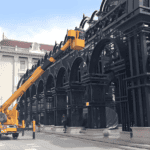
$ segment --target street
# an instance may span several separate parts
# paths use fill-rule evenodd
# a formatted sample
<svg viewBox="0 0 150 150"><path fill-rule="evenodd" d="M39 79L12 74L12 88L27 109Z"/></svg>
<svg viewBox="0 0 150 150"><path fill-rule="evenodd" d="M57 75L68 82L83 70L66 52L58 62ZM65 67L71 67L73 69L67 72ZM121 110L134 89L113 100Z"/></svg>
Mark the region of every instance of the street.
<svg viewBox="0 0 150 150"><path fill-rule="evenodd" d="M3 135L1 140L0 143L0 150L84 150L82 149L90 150L94 149L95 150L104 150L108 149L115 150L138 150L145 150L143 149L134 147L122 146L121 145L119 146L114 144L110 144L99 142L92 141L81 139L74 138L72 137L68 137L61 135L52 134L48 133L42 133L36 132L36 139L32 139L32 132L30 131L26 131L24 136L22 136L21 132L17 140L14 140L11 135L5 136Z"/></svg>

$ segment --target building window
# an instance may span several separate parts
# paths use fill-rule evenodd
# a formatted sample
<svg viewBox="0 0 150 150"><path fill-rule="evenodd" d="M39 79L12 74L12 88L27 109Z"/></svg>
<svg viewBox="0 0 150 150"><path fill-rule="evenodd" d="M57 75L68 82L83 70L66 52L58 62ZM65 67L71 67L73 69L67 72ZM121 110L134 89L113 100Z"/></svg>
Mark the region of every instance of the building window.
<svg viewBox="0 0 150 150"><path fill-rule="evenodd" d="M20 70L25 70L25 61L20 61Z"/></svg>

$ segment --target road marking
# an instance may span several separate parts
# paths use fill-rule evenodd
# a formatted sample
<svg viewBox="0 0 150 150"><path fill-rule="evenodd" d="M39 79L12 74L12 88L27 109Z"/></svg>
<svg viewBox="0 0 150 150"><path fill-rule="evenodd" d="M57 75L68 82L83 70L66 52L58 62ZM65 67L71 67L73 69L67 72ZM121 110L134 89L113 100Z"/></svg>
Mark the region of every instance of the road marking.
<svg viewBox="0 0 150 150"><path fill-rule="evenodd" d="M60 138L58 139L65 140L70 140L72 139L66 138Z"/></svg>
<svg viewBox="0 0 150 150"><path fill-rule="evenodd" d="M32 143L31 144L27 144L28 146L35 147L41 147L36 144Z"/></svg>
<svg viewBox="0 0 150 150"><path fill-rule="evenodd" d="M36 149L24 149L27 150L38 150Z"/></svg>
<svg viewBox="0 0 150 150"><path fill-rule="evenodd" d="M32 145L34 146L30 146L33 147L41 147L37 145Z"/></svg>

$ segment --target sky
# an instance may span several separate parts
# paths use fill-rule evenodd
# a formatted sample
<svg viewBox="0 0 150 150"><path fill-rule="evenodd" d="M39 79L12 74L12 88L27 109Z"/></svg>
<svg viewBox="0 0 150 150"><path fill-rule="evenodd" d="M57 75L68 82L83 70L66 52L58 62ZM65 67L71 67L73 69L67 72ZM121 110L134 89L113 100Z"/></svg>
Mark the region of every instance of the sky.
<svg viewBox="0 0 150 150"><path fill-rule="evenodd" d="M2 40L2 37L3 31L5 36L9 39L13 39L23 41L34 42L53 45L55 44L55 40L58 44L62 41L64 41L65 36L67 32L67 28L68 30L72 29L75 29L75 27L79 27L81 21L83 17L83 12L86 16L91 17L92 13L96 10L98 10L99 11L102 0L77 0L73 1L67 0L23 0L25 1L17 0L8 0L6 1L1 1L0 16L0 40ZM86 24L84 29L88 29L88 24ZM93 18L97 20L97 17Z"/></svg>

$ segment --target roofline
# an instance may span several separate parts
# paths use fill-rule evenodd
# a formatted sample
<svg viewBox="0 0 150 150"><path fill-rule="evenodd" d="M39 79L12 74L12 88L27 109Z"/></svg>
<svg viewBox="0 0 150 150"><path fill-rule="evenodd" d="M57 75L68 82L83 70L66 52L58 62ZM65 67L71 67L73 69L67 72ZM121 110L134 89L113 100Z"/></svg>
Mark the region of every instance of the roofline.
<svg viewBox="0 0 150 150"><path fill-rule="evenodd" d="M21 42L28 43L35 43L33 42L24 41L12 39L4 39L0 41L8 40ZM35 42L41 45L46 45L53 46L55 45L51 45L42 43Z"/></svg>

